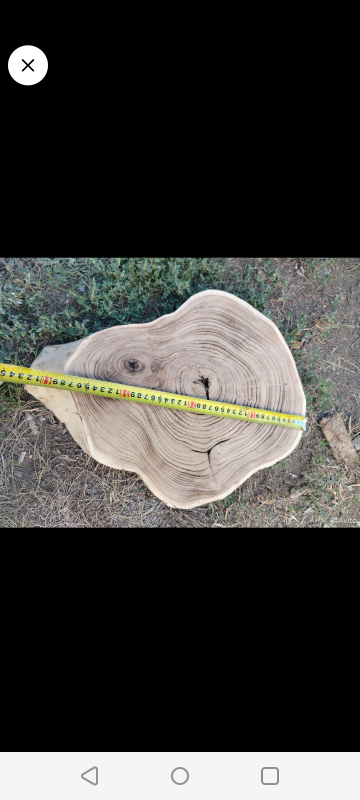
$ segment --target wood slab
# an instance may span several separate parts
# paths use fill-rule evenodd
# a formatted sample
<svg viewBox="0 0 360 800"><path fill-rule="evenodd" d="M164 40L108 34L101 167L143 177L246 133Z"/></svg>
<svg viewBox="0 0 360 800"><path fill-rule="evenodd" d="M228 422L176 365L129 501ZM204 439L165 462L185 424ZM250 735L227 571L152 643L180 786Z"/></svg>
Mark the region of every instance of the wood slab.
<svg viewBox="0 0 360 800"><path fill-rule="evenodd" d="M149 323L111 327L69 344L45 347L30 367L125 383L156 390L189 395L196 397L302 415L306 414L306 400L293 357L281 333L273 322L240 298L226 292L208 290L194 295L174 312ZM26 390L49 408L63 422L82 449L98 461L111 467L137 473L153 493L171 507L191 508L226 497L259 469L267 467L288 456L300 441L302 431L230 418L220 418L167 409L42 387L26 386Z"/></svg>

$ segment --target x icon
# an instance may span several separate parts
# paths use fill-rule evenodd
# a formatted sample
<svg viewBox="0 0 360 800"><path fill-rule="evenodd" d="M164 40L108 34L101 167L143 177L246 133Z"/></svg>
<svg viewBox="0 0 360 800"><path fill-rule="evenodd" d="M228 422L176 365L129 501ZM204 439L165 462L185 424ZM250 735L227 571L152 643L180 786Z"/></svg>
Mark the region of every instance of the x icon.
<svg viewBox="0 0 360 800"><path fill-rule="evenodd" d="M23 58L22 61L27 65L22 69L22 73L28 66L33 72L34 70L30 65L33 63L34 59L32 59L28 64Z"/></svg>

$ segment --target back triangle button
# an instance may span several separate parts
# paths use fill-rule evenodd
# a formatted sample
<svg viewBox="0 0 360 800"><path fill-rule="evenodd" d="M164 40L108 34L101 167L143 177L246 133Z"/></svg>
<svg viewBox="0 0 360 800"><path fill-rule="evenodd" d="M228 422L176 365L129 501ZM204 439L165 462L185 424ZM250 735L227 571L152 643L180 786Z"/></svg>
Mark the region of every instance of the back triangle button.
<svg viewBox="0 0 360 800"><path fill-rule="evenodd" d="M81 778L90 783L93 785L97 785L98 783L98 767L94 767L90 769L81 774ZM90 777L90 773L92 773L91 777ZM85 777L85 776L89 776L89 777Z"/></svg>

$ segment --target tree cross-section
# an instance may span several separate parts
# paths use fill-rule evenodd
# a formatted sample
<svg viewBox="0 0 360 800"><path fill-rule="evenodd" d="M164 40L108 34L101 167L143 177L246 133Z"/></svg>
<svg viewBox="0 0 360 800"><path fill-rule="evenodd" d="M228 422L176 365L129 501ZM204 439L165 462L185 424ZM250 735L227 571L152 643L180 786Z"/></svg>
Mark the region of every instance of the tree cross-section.
<svg viewBox="0 0 360 800"><path fill-rule="evenodd" d="M194 295L174 312L149 323L111 327L69 344L45 347L30 367L96 379L100 379L152 389L293 414L306 415L306 400L293 357L283 337L273 322L240 298L226 292L208 290ZM26 390L49 408L66 426L77 443L96 460L111 467L136 472L156 496L172 507L191 508L223 498L237 488L255 471L273 464L289 455L301 439L301 431L232 418L221 418L109 399L27 385Z"/></svg>

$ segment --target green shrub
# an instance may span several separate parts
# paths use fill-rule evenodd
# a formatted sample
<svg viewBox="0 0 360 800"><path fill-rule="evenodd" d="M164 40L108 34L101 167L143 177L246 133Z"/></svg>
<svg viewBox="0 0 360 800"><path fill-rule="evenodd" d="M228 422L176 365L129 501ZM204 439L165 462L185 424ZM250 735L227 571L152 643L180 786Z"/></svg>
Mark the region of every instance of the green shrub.
<svg viewBox="0 0 360 800"><path fill-rule="evenodd" d="M275 270L263 265L260 271L251 264L244 270L224 259L196 258L127 258L39 259L16 259L0 263L0 360L26 366L46 344L64 343L117 324L148 322L163 314L172 312L194 293L208 289L220 289L240 296L259 310L263 310L267 294L271 289Z"/></svg>

